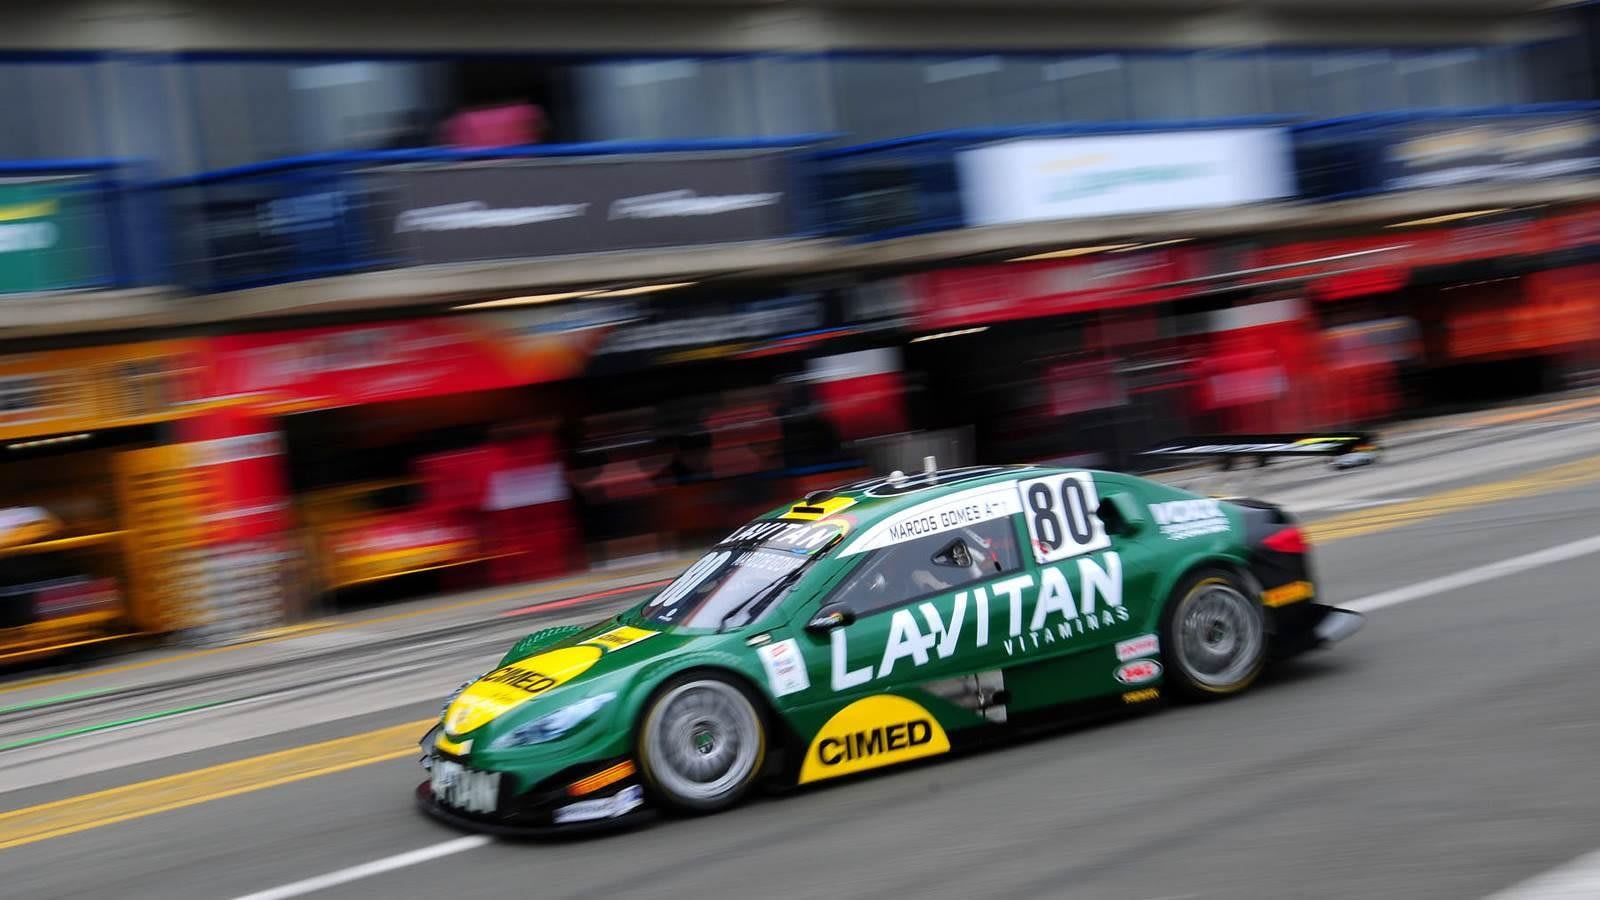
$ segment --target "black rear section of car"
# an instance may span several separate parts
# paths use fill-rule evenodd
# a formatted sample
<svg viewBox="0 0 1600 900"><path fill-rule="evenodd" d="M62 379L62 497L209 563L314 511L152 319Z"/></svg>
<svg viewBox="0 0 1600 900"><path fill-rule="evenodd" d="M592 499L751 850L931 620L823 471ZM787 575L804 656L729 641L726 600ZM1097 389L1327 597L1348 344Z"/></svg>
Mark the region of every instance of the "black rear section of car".
<svg viewBox="0 0 1600 900"><path fill-rule="evenodd" d="M1316 628L1328 615L1331 608L1316 601L1317 590L1309 544L1294 517L1280 506L1258 499L1240 498L1227 501L1242 511L1246 543L1249 549L1250 571L1260 585L1271 638L1271 654L1279 659L1312 649L1321 644Z"/></svg>

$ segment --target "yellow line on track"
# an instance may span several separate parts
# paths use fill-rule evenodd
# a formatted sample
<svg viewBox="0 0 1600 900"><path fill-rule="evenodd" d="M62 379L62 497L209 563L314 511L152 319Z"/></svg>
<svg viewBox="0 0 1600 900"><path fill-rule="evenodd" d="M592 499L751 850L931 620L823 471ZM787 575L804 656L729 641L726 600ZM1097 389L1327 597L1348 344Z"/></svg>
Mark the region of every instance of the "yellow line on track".
<svg viewBox="0 0 1600 900"><path fill-rule="evenodd" d="M1422 520L1434 518L1490 503L1547 493L1600 480L1600 458L1590 458L1533 472L1526 476L1450 490L1417 499L1331 517L1307 524L1303 529L1314 542L1326 542L1395 529Z"/></svg>
<svg viewBox="0 0 1600 900"><path fill-rule="evenodd" d="M1544 417L1566 412L1600 406L1600 397L1586 397L1534 407L1501 412L1489 413L1470 419L1460 427L1475 428L1508 424L1539 419Z"/></svg>
<svg viewBox="0 0 1600 900"><path fill-rule="evenodd" d="M430 719L386 728L298 748L263 755L6 812L0 814L0 850L87 830L380 762L419 755L417 742L435 720Z"/></svg>
<svg viewBox="0 0 1600 900"><path fill-rule="evenodd" d="M0 850L360 767L418 754L417 740L436 721L432 719L386 728L295 749L273 753L16 810L0 814ZM1600 480L1599 457L1552 467L1509 480L1451 490L1411 501L1336 516L1303 526L1314 542L1325 543L1388 530L1489 503L1554 491ZM400 613L371 622L408 618L434 611L475 606L520 595L502 594L425 610ZM166 661L160 660L126 666L123 670ZM190 658L220 651L197 651Z"/></svg>

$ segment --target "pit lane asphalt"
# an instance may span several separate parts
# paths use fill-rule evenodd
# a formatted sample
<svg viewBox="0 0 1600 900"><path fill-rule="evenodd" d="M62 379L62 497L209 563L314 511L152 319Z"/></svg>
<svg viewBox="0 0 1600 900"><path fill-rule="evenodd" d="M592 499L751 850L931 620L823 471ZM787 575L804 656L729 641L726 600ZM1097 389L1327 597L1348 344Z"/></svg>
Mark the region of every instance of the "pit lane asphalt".
<svg viewBox="0 0 1600 900"><path fill-rule="evenodd" d="M783 797L765 798L721 816L654 824L618 835L557 844L499 843L316 892L318 898L950 897L1231 900L1238 898L1477 898L1600 846L1600 665L1600 560L1597 554L1372 613L1366 628L1344 645L1280 668L1252 693L1225 703L1165 710ZM10 898L232 898L450 840L460 834L419 817L408 797L422 770L407 759L375 764L0 851L0 895ZM1318 548L1319 578L1330 599L1346 601L1600 533L1600 484L1502 502ZM409 706L3 795L6 808L426 717L438 710L432 697Z"/></svg>

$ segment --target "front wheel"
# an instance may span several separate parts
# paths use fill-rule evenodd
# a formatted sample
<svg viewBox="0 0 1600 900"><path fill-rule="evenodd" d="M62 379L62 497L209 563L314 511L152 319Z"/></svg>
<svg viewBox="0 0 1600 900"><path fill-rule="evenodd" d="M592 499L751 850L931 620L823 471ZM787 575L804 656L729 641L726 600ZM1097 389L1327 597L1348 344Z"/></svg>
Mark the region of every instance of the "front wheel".
<svg viewBox="0 0 1600 900"><path fill-rule="evenodd" d="M1167 685L1177 694L1194 699L1210 699L1242 692L1254 682L1264 667L1268 655L1264 612L1250 588L1237 576L1219 569L1208 569L1193 574L1177 587L1164 615L1162 635L1168 667Z"/></svg>
<svg viewBox="0 0 1600 900"><path fill-rule="evenodd" d="M766 738L763 720L753 700L741 685L715 674L693 673L669 681L651 701L641 722L638 740L638 754L643 775L659 801L679 812L704 813L728 808L744 797L764 762Z"/></svg>

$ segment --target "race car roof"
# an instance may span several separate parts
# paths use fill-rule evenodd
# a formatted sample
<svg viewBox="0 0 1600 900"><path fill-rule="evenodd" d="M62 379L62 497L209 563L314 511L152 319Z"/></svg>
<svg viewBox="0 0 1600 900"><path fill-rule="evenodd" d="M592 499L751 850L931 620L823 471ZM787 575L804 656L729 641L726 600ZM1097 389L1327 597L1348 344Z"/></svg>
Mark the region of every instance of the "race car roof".
<svg viewBox="0 0 1600 900"><path fill-rule="evenodd" d="M820 521L845 513L857 528L875 524L928 502L958 495L965 497L982 495L983 489L1010 483L1023 476L1046 476L1058 470L1026 465L976 466L907 474L902 477L880 476L844 485L831 490L814 492L790 505L775 510L767 517L796 521Z"/></svg>

